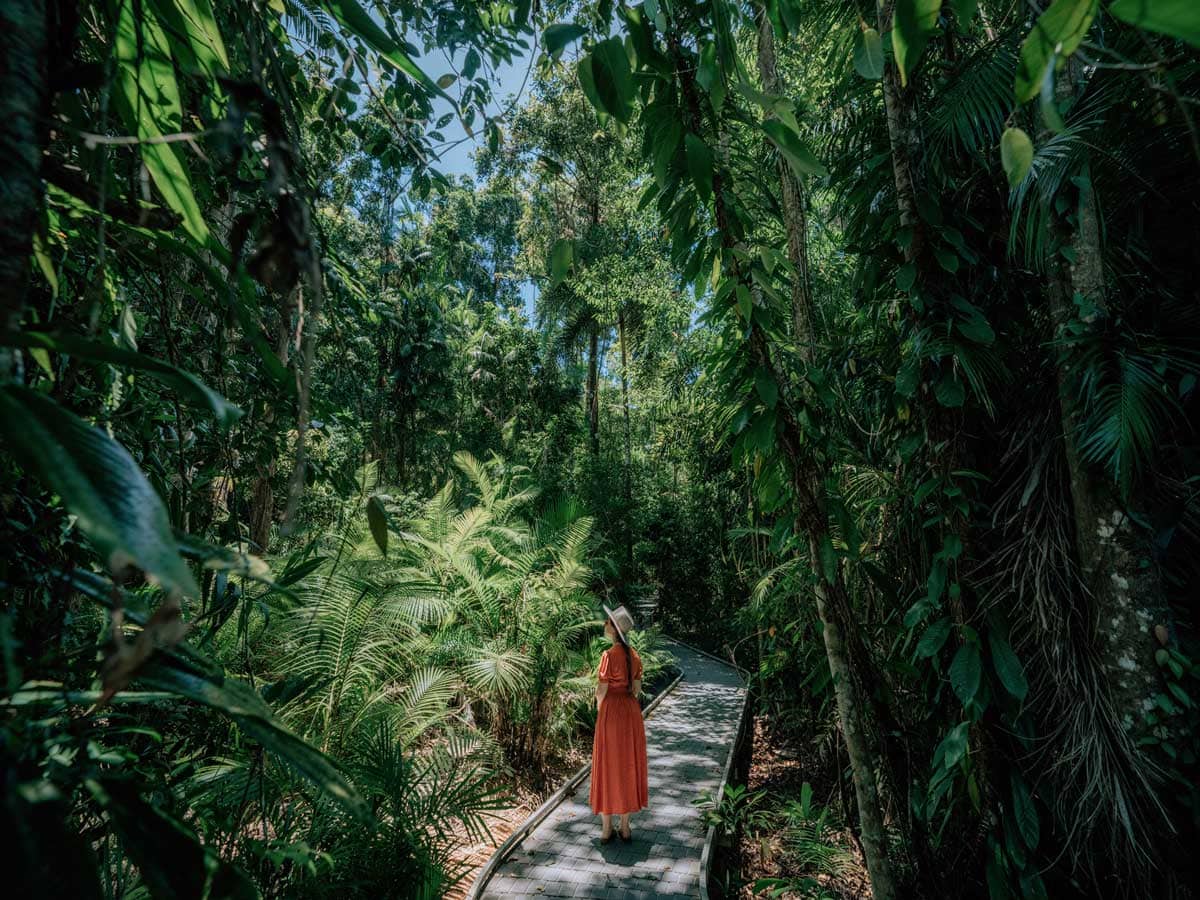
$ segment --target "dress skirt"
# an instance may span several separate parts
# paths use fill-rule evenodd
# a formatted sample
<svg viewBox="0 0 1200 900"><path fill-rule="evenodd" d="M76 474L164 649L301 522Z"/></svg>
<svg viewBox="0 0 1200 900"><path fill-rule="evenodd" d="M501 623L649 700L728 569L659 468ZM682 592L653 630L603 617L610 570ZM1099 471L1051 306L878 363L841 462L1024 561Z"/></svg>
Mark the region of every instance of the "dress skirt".
<svg viewBox="0 0 1200 900"><path fill-rule="evenodd" d="M644 721L638 700L626 691L610 691L601 702L594 735L590 803L594 812L617 815L638 811L648 804L648 772Z"/></svg>

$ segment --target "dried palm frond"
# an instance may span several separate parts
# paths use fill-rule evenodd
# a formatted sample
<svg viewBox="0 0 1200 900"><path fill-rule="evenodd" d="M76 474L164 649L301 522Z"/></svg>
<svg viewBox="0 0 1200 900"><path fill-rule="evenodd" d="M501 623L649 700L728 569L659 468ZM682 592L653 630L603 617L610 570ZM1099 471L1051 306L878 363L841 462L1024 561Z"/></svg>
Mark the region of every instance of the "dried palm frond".
<svg viewBox="0 0 1200 900"><path fill-rule="evenodd" d="M1077 568L1069 490L1056 397L1028 404L1040 413L1011 432L998 483L1004 487L993 508L992 528L997 538L996 551L979 561L980 585L985 604L1005 611L1012 622L1013 646L1028 663L1032 688L1026 703L1038 723L1038 739L1021 763L1052 810L1059 838L1073 868L1091 877L1123 867L1133 882L1154 864L1154 835L1162 831L1165 814L1155 795L1160 772L1136 745L1121 712L1110 697L1108 683L1096 652L1096 616Z"/></svg>

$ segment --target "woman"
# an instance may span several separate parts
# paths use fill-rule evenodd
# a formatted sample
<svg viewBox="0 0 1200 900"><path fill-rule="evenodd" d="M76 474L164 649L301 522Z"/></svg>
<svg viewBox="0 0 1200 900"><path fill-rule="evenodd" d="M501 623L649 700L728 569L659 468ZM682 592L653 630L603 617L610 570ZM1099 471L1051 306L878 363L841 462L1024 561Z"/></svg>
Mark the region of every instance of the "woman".
<svg viewBox="0 0 1200 900"><path fill-rule="evenodd" d="M619 835L624 842L631 842L630 815L648 804L648 777L644 723L638 698L641 691L643 666L638 654L629 646L627 638L634 625L632 617L623 605L612 611L606 606L605 636L614 643L602 656L596 693L598 711L594 740L590 801L593 811L601 815L602 824L601 843L606 845L612 838L612 816L620 816Z"/></svg>

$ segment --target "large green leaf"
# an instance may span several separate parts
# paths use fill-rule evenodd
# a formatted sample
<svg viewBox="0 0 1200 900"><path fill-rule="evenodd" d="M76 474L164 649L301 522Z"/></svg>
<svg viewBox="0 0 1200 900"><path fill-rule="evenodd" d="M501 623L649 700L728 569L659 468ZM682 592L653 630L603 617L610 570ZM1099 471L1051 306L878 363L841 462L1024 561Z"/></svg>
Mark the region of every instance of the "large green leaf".
<svg viewBox="0 0 1200 900"><path fill-rule="evenodd" d="M1023 182L1032 167L1033 153L1033 145L1027 133L1020 128L1010 127L1005 130L1002 136L1000 145L1002 165L1011 188L1015 189Z"/></svg>
<svg viewBox="0 0 1200 900"><path fill-rule="evenodd" d="M1024 699L1028 693L1028 684L1020 662L1003 634L993 628L989 630L989 644L991 651L993 665L1000 680L1007 691L1019 701Z"/></svg>
<svg viewBox="0 0 1200 900"><path fill-rule="evenodd" d="M225 75L229 69L229 59L209 0L153 0L154 6L162 20L168 26L167 31L175 40L172 46L180 57L183 65L201 72L210 77Z"/></svg>
<svg viewBox="0 0 1200 900"><path fill-rule="evenodd" d="M969 641L960 646L950 666L949 675L952 687L962 703L967 706L973 701L980 688L982 672L981 654L977 643Z"/></svg>
<svg viewBox="0 0 1200 900"><path fill-rule="evenodd" d="M1111 15L1132 25L1158 32L1183 40L1200 48L1200 3L1195 0L1115 0L1107 9Z"/></svg>
<svg viewBox="0 0 1200 900"><path fill-rule="evenodd" d="M114 573L134 564L172 595L198 597L200 592L191 571L178 552L166 508L130 454L102 429L90 426L42 394L18 385L0 386L0 431L19 460L59 496Z"/></svg>
<svg viewBox="0 0 1200 900"><path fill-rule="evenodd" d="M124 368L137 369L178 390L191 402L208 408L223 428L231 427L242 415L242 411L191 373L157 359L103 342L90 340L76 335L56 333L24 332L0 334L0 345L44 349L66 354L80 359L107 363Z"/></svg>
<svg viewBox="0 0 1200 900"><path fill-rule="evenodd" d="M950 300L961 315L955 319L955 329L966 338L974 342L987 345L993 343L995 339L995 333L983 312L973 304L961 297L956 295Z"/></svg>
<svg viewBox="0 0 1200 900"><path fill-rule="evenodd" d="M586 28L580 25L572 23L560 23L547 27L543 35L543 48L550 55L557 56L566 45L586 34Z"/></svg>
<svg viewBox="0 0 1200 900"><path fill-rule="evenodd" d="M979 0L951 0L951 4L955 12L956 21L959 28L965 32L977 13Z"/></svg>
<svg viewBox="0 0 1200 900"><path fill-rule="evenodd" d="M556 285L562 282L569 274L574 261L574 241L568 238L558 238L552 248L550 266L550 272L552 285Z"/></svg>
<svg viewBox="0 0 1200 900"><path fill-rule="evenodd" d="M909 75L914 69L937 24L942 0L897 0L893 22L892 39L894 54L902 85L907 85Z"/></svg>
<svg viewBox="0 0 1200 900"><path fill-rule="evenodd" d="M712 196L713 167L713 156L711 150L701 138L689 132L685 138L685 149L688 168L692 180L701 198L706 200Z"/></svg>
<svg viewBox="0 0 1200 900"><path fill-rule="evenodd" d="M583 92L594 109L603 114L607 114L596 84L593 65L594 59L592 55L584 55L579 58L576 67L577 77Z"/></svg>
<svg viewBox="0 0 1200 900"><path fill-rule="evenodd" d="M940 743L934 754L934 767L946 770L953 768L966 756L969 748L969 722L962 722L949 732Z"/></svg>
<svg viewBox="0 0 1200 900"><path fill-rule="evenodd" d="M367 822L371 817L365 803L328 757L280 724L262 698L244 682L192 666L178 654L160 654L143 667L136 679L139 684L153 690L167 691L205 705L231 717L242 729L352 815Z"/></svg>
<svg viewBox="0 0 1200 900"><path fill-rule="evenodd" d="M771 141L780 151L797 176L802 178L807 175L827 176L828 170L812 153L796 133L783 122L777 119L767 119L761 123L761 127Z"/></svg>
<svg viewBox="0 0 1200 900"><path fill-rule="evenodd" d="M874 28L866 28L856 35L853 53L853 63L856 70L862 77L871 80L877 80L882 77L884 69L884 60L881 36Z"/></svg>
<svg viewBox="0 0 1200 900"><path fill-rule="evenodd" d="M456 105L454 100L404 52L400 44L375 22L356 0L324 0L323 5L345 29L360 39L379 54L385 60L431 92L436 94Z"/></svg>
<svg viewBox="0 0 1200 900"><path fill-rule="evenodd" d="M771 408L776 405L778 398L778 385L772 373L767 368L763 367L755 370L755 386L758 394L767 408Z"/></svg>
<svg viewBox="0 0 1200 900"><path fill-rule="evenodd" d="M374 495L367 501L367 518L372 537L383 555L387 557L389 532L388 519L382 498L378 495Z"/></svg>
<svg viewBox="0 0 1200 900"><path fill-rule="evenodd" d="M1022 45L1015 81L1015 95L1018 103L1024 103L1038 95L1048 66L1055 62L1059 65L1076 50L1086 35L1098 10L1098 0L1055 0L1038 18Z"/></svg>
<svg viewBox="0 0 1200 900"><path fill-rule="evenodd" d="M941 405L952 408L961 407L965 401L965 386L954 370L948 368L941 376L934 389L935 397Z"/></svg>
<svg viewBox="0 0 1200 900"><path fill-rule="evenodd" d="M594 85L595 97L599 101L600 109L622 122L628 122L632 111L633 87L629 60L622 40L616 36L597 43L592 49L590 56L590 74Z"/></svg>
<svg viewBox="0 0 1200 900"><path fill-rule="evenodd" d="M948 575L947 565L945 559L937 559L931 567L929 576L927 580L927 597L930 603L938 604L943 593Z"/></svg>
<svg viewBox="0 0 1200 900"><path fill-rule="evenodd" d="M199 244L209 243L210 233L194 193L190 177L178 150L179 142L164 142L164 136L182 131L183 116L178 86L175 79L172 47L151 5L122 2L114 42L116 65L114 99L125 126L140 139L139 149L146 168L168 206L182 217L184 227Z"/></svg>
<svg viewBox="0 0 1200 900"><path fill-rule="evenodd" d="M916 647L916 656L923 658L931 657L939 653L949 636L953 625L952 621L947 617L943 617L930 625L923 634Z"/></svg>
<svg viewBox="0 0 1200 900"><path fill-rule="evenodd" d="M1028 787L1022 778L1018 775L1014 775L1012 782L1013 802L1013 811L1020 835L1028 848L1032 850L1037 848L1040 841L1040 826L1038 814Z"/></svg>
<svg viewBox="0 0 1200 900"><path fill-rule="evenodd" d="M919 358L915 356L907 356L899 368L895 377L895 389L901 396L909 398L914 396L920 383L921 367Z"/></svg>

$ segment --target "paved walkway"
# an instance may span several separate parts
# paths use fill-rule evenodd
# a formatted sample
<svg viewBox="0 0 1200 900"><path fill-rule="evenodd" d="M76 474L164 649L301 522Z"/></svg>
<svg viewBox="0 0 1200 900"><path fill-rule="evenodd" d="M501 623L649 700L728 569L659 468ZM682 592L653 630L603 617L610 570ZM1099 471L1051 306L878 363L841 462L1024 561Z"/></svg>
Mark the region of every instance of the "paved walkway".
<svg viewBox="0 0 1200 900"><path fill-rule="evenodd" d="M698 809L690 802L702 792L717 790L736 735L745 695L744 681L734 668L670 640L669 645L685 677L655 709L646 723L649 776L649 806L632 817L633 842L625 845L616 834L608 845L599 845L600 820L588 807L590 778L533 830L501 865L479 895L485 898L561 897L631 900L660 897L698 897L700 888L700 859L706 832Z"/></svg>

